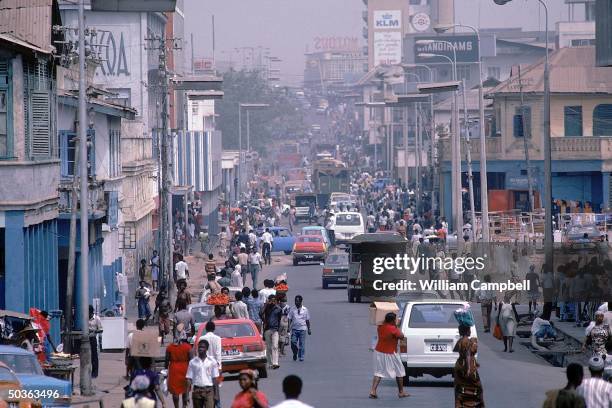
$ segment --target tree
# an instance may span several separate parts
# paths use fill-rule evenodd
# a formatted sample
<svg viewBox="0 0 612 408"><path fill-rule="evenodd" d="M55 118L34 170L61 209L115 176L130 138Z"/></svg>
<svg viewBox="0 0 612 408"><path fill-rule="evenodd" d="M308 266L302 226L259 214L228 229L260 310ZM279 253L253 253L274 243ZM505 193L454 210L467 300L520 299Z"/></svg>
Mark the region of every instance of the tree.
<svg viewBox="0 0 612 408"><path fill-rule="evenodd" d="M262 73L258 71L239 71L229 70L223 76L223 86L224 98L216 103L216 108L219 118L217 122L218 128L223 134L223 149L239 149L238 124L238 109L240 103L262 103L269 104L268 108L251 112L250 117L250 136L251 148L265 155L266 149L271 144L284 140L289 136L288 132L298 132L302 129L300 113L297 102L286 88L277 86L269 87L267 82L262 78ZM242 147L246 150L246 111L242 110Z"/></svg>

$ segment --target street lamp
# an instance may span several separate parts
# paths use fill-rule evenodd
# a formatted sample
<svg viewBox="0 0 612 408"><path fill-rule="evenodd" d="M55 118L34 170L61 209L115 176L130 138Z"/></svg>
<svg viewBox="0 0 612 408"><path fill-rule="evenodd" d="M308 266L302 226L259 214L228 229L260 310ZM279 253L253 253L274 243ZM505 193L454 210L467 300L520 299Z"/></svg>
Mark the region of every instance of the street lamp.
<svg viewBox="0 0 612 408"><path fill-rule="evenodd" d="M453 97L452 122L453 131L451 134L451 164L452 206L453 210L452 219L452 223L457 232L458 238L458 246L461 250L462 244L459 232L463 225L463 212L461 182L461 167L460 144L458 110L458 102L457 87L454 88ZM443 58L449 61L452 67L453 81L457 81L456 49L454 45L448 41L424 40L417 40L416 45L427 45L438 42L448 44L453 50L453 59L443 54L429 53L419 53L418 56L425 59L432 58Z"/></svg>
<svg viewBox="0 0 612 408"><path fill-rule="evenodd" d="M247 111L247 151L250 151L250 124L249 122L250 118L249 114L249 110L253 110L262 109L269 107L269 104L261 103L239 103L239 110L238 114L239 124L239 154L238 177L238 186L239 198L241 197L242 189L242 171L243 163L242 140L241 117L242 108Z"/></svg>
<svg viewBox="0 0 612 408"><path fill-rule="evenodd" d="M489 234L488 194L487 167L487 158L485 132L483 85L483 78L481 54L481 42L479 30L473 26L461 24L452 24L450 25L439 25L434 27L434 31L438 33L443 33L453 28L458 27L466 28L471 30L477 35L478 49L479 88L478 102L479 106L480 140L480 168L481 202L481 222L482 238L483 242L488 243L490 239ZM474 225L474 229L477 227Z"/></svg>
<svg viewBox="0 0 612 408"><path fill-rule="evenodd" d="M552 195L551 140L550 115L550 83L549 60L548 14L548 9L544 0L536 0L541 4L545 11L545 28L546 32L545 43L546 50L545 51L544 80L544 116L543 120L544 134L544 197L545 223L544 240L545 262L549 270L553 270L553 256L552 213ZM493 0L497 5L504 5L512 0Z"/></svg>

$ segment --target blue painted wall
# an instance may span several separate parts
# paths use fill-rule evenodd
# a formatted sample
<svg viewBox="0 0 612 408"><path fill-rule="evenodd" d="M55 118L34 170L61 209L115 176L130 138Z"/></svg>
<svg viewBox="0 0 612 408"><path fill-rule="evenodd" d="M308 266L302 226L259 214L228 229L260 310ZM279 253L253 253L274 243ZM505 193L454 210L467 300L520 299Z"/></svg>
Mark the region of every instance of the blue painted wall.
<svg viewBox="0 0 612 408"><path fill-rule="evenodd" d="M5 217L6 271L4 298L5 309L29 314L29 309L33 307L43 310L51 311L59 309L58 258L58 247L57 238L58 232L56 220L47 221L24 228L24 211L7 211ZM60 321L54 318L51 322L51 335L54 342L58 344L60 336Z"/></svg>

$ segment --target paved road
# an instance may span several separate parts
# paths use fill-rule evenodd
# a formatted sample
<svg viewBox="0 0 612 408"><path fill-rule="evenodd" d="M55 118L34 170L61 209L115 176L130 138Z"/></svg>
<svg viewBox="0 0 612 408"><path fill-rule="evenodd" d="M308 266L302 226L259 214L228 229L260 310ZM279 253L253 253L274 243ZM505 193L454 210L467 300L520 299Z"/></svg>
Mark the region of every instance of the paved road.
<svg viewBox="0 0 612 408"><path fill-rule="evenodd" d="M372 373L372 354L367 350L375 328L368 325L368 304L348 304L345 289L321 290L319 265L308 265L292 266L290 256L277 255L278 262L264 271L265 277L273 277L287 271L290 289L289 294L290 303L296 294L303 295L305 305L309 308L312 318L313 335L307 338L306 362L293 362L290 356L281 358L281 369L270 371L269 378L261 380L259 385L273 404L283 400L281 385L283 377L289 374L298 374L304 381L303 401L317 407L396 407L408 405L412 407L453 407L453 391L450 377L439 379L425 376L412 382L407 391L413 395L405 400L397 400L395 384L391 381L383 382L379 390L379 400L367 399ZM483 380L487 406L500 408L520 406L524 408L541 406L545 391L565 383L563 370L551 366L531 354L522 346L516 345L516 352L512 354L502 353L503 345L489 335L481 334L479 355L480 373ZM223 406L228 406L239 389L237 381L229 380L222 387Z"/></svg>

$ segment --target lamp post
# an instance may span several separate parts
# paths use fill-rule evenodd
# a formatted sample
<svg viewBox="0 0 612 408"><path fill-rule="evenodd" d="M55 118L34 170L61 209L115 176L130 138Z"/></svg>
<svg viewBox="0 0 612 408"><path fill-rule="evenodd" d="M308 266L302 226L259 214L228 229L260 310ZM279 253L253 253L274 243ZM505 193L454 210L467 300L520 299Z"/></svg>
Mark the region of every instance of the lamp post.
<svg viewBox="0 0 612 408"><path fill-rule="evenodd" d="M544 70L544 116L543 120L544 136L544 197L545 223L544 240L545 262L549 269L549 271L553 271L553 253L552 198L551 138L550 117L550 82L549 59L548 15L548 9L545 0L537 0L545 10L545 28L546 32L545 43L546 48ZM497 5L504 5L512 0L493 0Z"/></svg>
<svg viewBox="0 0 612 408"><path fill-rule="evenodd" d="M458 239L458 245L461 249L462 243L459 232L463 225L463 214L461 180L461 167L460 146L458 110L458 97L456 88L453 93L452 125L453 131L451 134L451 165L452 203L453 210L452 219L453 227L456 228ZM438 42L448 44L453 50L453 59L443 54L427 53L419 53L418 56L422 58L443 58L449 61L453 69L453 80L457 81L456 52L456 47L451 43L446 41L426 40L417 40L416 45L426 45Z"/></svg>
<svg viewBox="0 0 612 408"><path fill-rule="evenodd" d="M478 47L479 92L478 93L479 115L480 137L480 180L481 202L481 221L482 241L486 243L490 240L488 205L488 191L487 168L487 160L485 127L484 108L483 83L481 44L480 33L476 27L459 23L446 26L437 26L433 29L438 33L443 33L455 27L460 27L469 29L473 31L477 37ZM477 227L474 225L474 229Z"/></svg>
<svg viewBox="0 0 612 408"><path fill-rule="evenodd" d="M418 118L418 103L415 103L415 164L416 186L416 207L418 212L420 208L421 197L420 178L421 156L421 142L419 137ZM404 129L404 169L406 184L408 181L408 167L407 163L408 153L408 144L407 129ZM411 75L415 77L419 83L421 82L420 78L417 74L411 73L405 73L405 75ZM407 126L407 109L404 109L406 121Z"/></svg>
<svg viewBox="0 0 612 408"><path fill-rule="evenodd" d="M249 111L254 110L263 109L268 107L271 105L264 103L239 103L238 121L239 123L239 154L238 177L238 193L239 191L238 199L240 199L242 191L242 184L243 180L242 176L243 159L242 143L241 114L242 109L245 109L247 114L247 146L246 148L247 152L250 151L250 118Z"/></svg>

